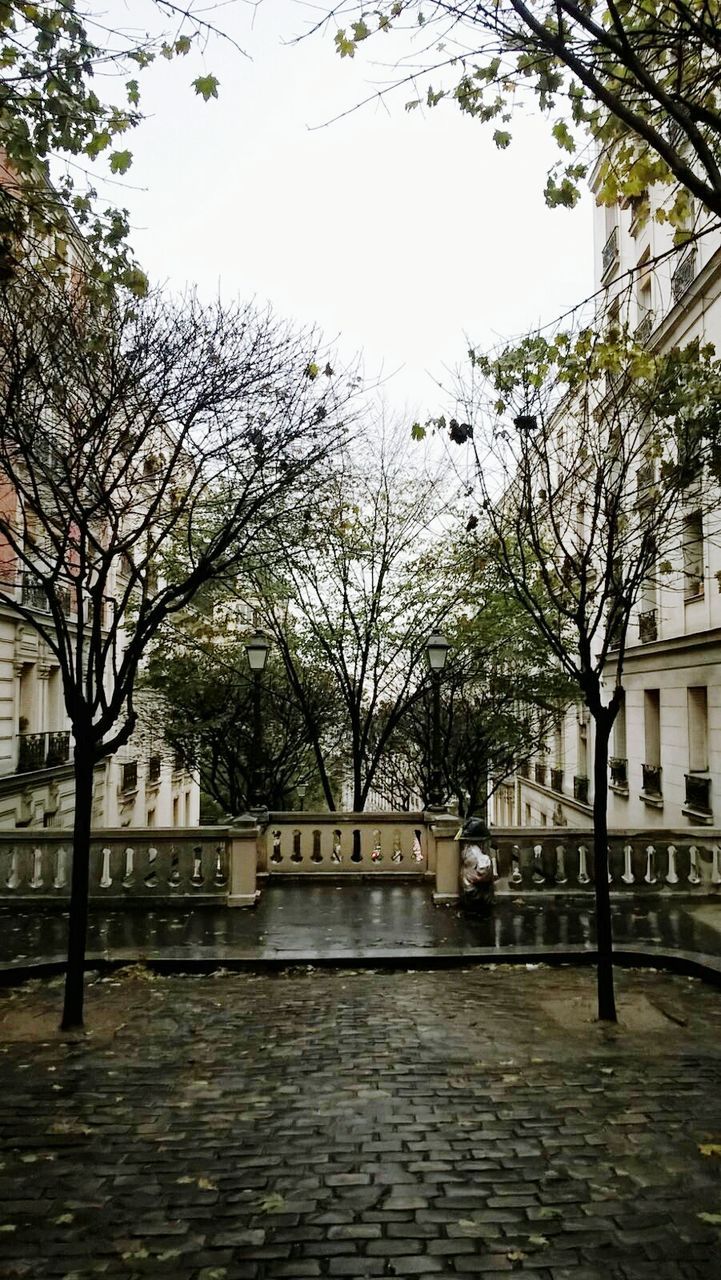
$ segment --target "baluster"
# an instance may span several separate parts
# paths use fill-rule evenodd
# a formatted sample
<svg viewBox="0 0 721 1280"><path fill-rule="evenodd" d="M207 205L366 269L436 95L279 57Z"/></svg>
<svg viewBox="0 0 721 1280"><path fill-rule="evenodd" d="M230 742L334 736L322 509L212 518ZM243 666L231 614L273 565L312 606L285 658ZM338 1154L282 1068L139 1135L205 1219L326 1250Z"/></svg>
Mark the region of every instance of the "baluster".
<svg viewBox="0 0 721 1280"><path fill-rule="evenodd" d="M341 829L334 829L333 834L333 840L331 854L331 862L338 864L342 862Z"/></svg>
<svg viewBox="0 0 721 1280"><path fill-rule="evenodd" d="M145 877L145 885L150 888L156 887L158 882L155 864L158 856L158 852L157 848L151 846L148 850L148 871Z"/></svg>
<svg viewBox="0 0 721 1280"><path fill-rule="evenodd" d="M112 880L110 867L111 853L110 848L106 846L102 850L102 861L101 874L99 884L101 888L109 888L112 884Z"/></svg>
<svg viewBox="0 0 721 1280"><path fill-rule="evenodd" d="M613 883L613 877L611 867L611 851L608 846L606 851L607 863L607 880L609 884Z"/></svg>
<svg viewBox="0 0 721 1280"><path fill-rule="evenodd" d="M721 846L715 843L712 847L712 865L711 882L715 885L721 884Z"/></svg>
<svg viewBox="0 0 721 1280"><path fill-rule="evenodd" d="M321 839L321 829L314 829L312 833L312 846L311 861L316 864L322 862Z"/></svg>
<svg viewBox="0 0 721 1280"><path fill-rule="evenodd" d="M30 881L30 887L33 889L41 888L43 884L42 871L42 850L37 846L33 849L32 858L32 877Z"/></svg>
<svg viewBox="0 0 721 1280"><path fill-rule="evenodd" d="M666 877L666 883L671 884L677 884L679 879L676 868L676 847L671 844L667 848L668 866Z"/></svg>
<svg viewBox="0 0 721 1280"><path fill-rule="evenodd" d="M533 856L532 877L534 885L544 885L546 879L542 861L543 847L541 844L536 844L533 848Z"/></svg>
<svg viewBox="0 0 721 1280"><path fill-rule="evenodd" d="M701 884L701 879L699 867L699 857L698 848L693 844L689 849L689 869L688 882L693 885Z"/></svg>
<svg viewBox="0 0 721 1280"><path fill-rule="evenodd" d="M381 836L380 829L374 829L373 831L371 855L371 861L374 863L378 863L382 861Z"/></svg>
<svg viewBox="0 0 721 1280"><path fill-rule="evenodd" d="M363 859L361 836L361 832L360 828L354 828L352 832L352 851L350 857L350 861L357 864L362 863Z"/></svg>
<svg viewBox="0 0 721 1280"><path fill-rule="evenodd" d="M216 845L215 854L214 883L218 888L227 885L228 880L227 857L227 847L225 842L220 842Z"/></svg>
<svg viewBox="0 0 721 1280"><path fill-rule="evenodd" d="M170 870L168 880L169 887L177 887L181 884L180 861L180 855L175 845L172 845L170 852Z"/></svg>
<svg viewBox="0 0 721 1280"><path fill-rule="evenodd" d="M624 870L621 878L623 882L629 885L634 884L634 877L632 867L632 847L629 843L624 846Z"/></svg>
<svg viewBox="0 0 721 1280"><path fill-rule="evenodd" d="M281 833L280 829L274 829L272 833L272 851L270 861L275 864L282 862L283 858L281 847Z"/></svg>
<svg viewBox="0 0 721 1280"><path fill-rule="evenodd" d="M565 844L560 844L556 846L556 865L555 882L559 885L567 884L567 877L565 865Z"/></svg>
<svg viewBox="0 0 721 1280"><path fill-rule="evenodd" d="M56 868L53 886L56 889L61 889L65 887L67 882L66 864L67 858L67 851L62 847L57 850L56 857Z"/></svg>
<svg viewBox="0 0 721 1280"><path fill-rule="evenodd" d="M398 864L403 860L403 856L400 830L396 828L393 832L393 846L391 856L391 863Z"/></svg>
<svg viewBox="0 0 721 1280"><path fill-rule="evenodd" d="M10 868L6 884L8 889L13 890L19 886L20 880L20 875L19 871L20 863L20 857L18 849L14 848L11 855Z"/></svg>
<svg viewBox="0 0 721 1280"><path fill-rule="evenodd" d="M124 852L125 862L123 881L124 887L131 887L134 881L134 849L131 847L126 847Z"/></svg>
<svg viewBox="0 0 721 1280"><path fill-rule="evenodd" d="M511 851L512 869L510 879L510 883L515 886L521 885L523 880L520 863L520 848L517 844L513 844Z"/></svg>
<svg viewBox="0 0 721 1280"><path fill-rule="evenodd" d="M578 884L586 885L590 883L587 867L587 855L588 851L587 846L581 844L578 849L579 859Z"/></svg>
<svg viewBox="0 0 721 1280"><path fill-rule="evenodd" d="M655 872L655 846L649 844L646 849L647 861L646 872L644 878L645 882L649 884L653 884L657 883Z"/></svg>
<svg viewBox="0 0 721 1280"><path fill-rule="evenodd" d="M302 862L301 839L301 830L297 828L292 831L292 841L293 849L290 860L292 862L297 864Z"/></svg>
<svg viewBox="0 0 721 1280"><path fill-rule="evenodd" d="M495 881L499 879L498 856L497 849L493 846L490 851L490 855L492 868L492 874Z"/></svg>
<svg viewBox="0 0 721 1280"><path fill-rule="evenodd" d="M418 863L422 863L424 860L424 855L422 843L422 833L420 829L415 829L414 834L412 854L412 860Z"/></svg>
<svg viewBox="0 0 721 1280"><path fill-rule="evenodd" d="M195 887L201 887L204 882L202 863L202 846L195 846L193 849L193 867L191 877L191 884Z"/></svg>

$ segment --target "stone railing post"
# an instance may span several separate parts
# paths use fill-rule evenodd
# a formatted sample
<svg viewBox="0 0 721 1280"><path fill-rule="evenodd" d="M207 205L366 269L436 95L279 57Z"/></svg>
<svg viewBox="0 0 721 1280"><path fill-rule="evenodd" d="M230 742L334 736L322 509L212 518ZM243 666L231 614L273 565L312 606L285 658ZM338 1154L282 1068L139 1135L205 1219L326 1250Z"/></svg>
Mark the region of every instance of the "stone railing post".
<svg viewBox="0 0 721 1280"><path fill-rule="evenodd" d="M435 889L433 893L433 900L438 903L455 901L459 899L460 845L455 837L462 820L456 815L444 815L430 812L425 814L424 821L435 846Z"/></svg>
<svg viewBox="0 0 721 1280"><path fill-rule="evenodd" d="M257 878L259 843L264 834L264 829L252 815L245 815L232 823L228 830L229 862L229 879L227 901L228 907L255 907L261 892L257 886Z"/></svg>

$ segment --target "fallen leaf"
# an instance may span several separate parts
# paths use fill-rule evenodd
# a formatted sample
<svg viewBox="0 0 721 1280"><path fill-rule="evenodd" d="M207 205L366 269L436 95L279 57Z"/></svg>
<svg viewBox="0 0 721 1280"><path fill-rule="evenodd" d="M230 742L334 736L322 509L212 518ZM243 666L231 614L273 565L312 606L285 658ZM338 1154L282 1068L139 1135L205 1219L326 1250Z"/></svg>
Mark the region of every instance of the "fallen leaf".
<svg viewBox="0 0 721 1280"><path fill-rule="evenodd" d="M538 1248L548 1247L549 1243L548 1239L542 1235L533 1235L528 1238L528 1244Z"/></svg>
<svg viewBox="0 0 721 1280"><path fill-rule="evenodd" d="M257 1208L260 1213L269 1213L282 1212L285 1206L285 1200L283 1196L277 1193L271 1193L260 1198L257 1202Z"/></svg>
<svg viewBox="0 0 721 1280"><path fill-rule="evenodd" d="M699 1153L704 1156L709 1157L721 1157L721 1143L705 1143L698 1146Z"/></svg>
<svg viewBox="0 0 721 1280"><path fill-rule="evenodd" d="M702 1212L695 1215L701 1220L710 1224L721 1226L721 1214L717 1214Z"/></svg>

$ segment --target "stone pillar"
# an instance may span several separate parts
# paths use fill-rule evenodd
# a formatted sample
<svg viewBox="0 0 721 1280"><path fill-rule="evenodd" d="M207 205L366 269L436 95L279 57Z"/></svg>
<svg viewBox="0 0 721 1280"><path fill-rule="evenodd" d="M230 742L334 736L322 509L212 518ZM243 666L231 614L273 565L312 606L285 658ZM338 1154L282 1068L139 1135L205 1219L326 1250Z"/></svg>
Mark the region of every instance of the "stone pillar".
<svg viewBox="0 0 721 1280"><path fill-rule="evenodd" d="M235 821L228 830L229 856L229 883L227 901L228 907L250 907L255 906L260 895L257 882L258 848L263 832L253 815L245 815Z"/></svg>
<svg viewBox="0 0 721 1280"><path fill-rule="evenodd" d="M463 820L456 815L443 815L429 812L424 815L425 824L434 842L436 874L433 900L438 903L457 901L460 895L459 877L460 873L460 843L454 838Z"/></svg>

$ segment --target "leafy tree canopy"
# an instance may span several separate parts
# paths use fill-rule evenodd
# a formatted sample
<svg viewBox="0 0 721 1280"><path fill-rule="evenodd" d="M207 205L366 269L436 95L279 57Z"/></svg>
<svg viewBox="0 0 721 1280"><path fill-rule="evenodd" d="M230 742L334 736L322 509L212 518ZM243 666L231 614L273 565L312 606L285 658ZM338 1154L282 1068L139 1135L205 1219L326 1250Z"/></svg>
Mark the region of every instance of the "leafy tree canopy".
<svg viewBox="0 0 721 1280"><path fill-rule="evenodd" d="M594 5L581 0L381 0L370 11L356 0L340 0L317 25L331 24L338 55L352 58L360 45L369 40L387 63L390 56L399 71L394 86L409 89L408 109L453 101L462 112L491 125L495 144L503 150L511 144L514 115L529 103L545 113L560 154L548 175L545 193L548 204L574 206L594 165L598 199L610 205L620 199L640 200L651 185L660 183L672 189L671 201L654 215L685 233L691 195L715 215L721 215L721 118L718 93L718 67L721 45L718 5L702 0L602 0Z"/></svg>
<svg viewBox="0 0 721 1280"><path fill-rule="evenodd" d="M81 230L88 251L83 260L85 271L104 283L115 280L137 293L144 292L148 284L128 245L128 212L111 204L104 207L93 185L84 179L85 166L105 158L111 175L122 177L131 167L133 156L127 144L128 135L142 121L141 76L157 59L182 60L195 48L204 48L212 35L225 35L212 22L212 10L160 0L142 0L136 22L121 30L105 12L82 6L72 0L39 5L22 0L0 4L0 66L3 70L0 102L0 247L6 265L20 234L55 262L67 257L67 238L76 224ZM190 85L205 102L218 96L219 81L208 71L194 77ZM58 160L71 162L61 176ZM147 22L155 31L142 30Z"/></svg>

